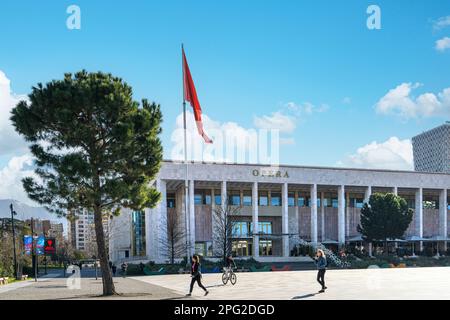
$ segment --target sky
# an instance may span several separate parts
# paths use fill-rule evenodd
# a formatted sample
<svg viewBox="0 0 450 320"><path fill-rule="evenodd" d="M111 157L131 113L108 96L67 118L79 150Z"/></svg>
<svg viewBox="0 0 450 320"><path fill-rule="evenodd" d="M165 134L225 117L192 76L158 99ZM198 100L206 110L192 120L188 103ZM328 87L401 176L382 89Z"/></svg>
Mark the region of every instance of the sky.
<svg viewBox="0 0 450 320"><path fill-rule="evenodd" d="M25 99L34 84L62 78L64 73L82 70L110 72L121 77L132 86L135 99L147 98L160 104L164 116L162 139L166 159L177 158L177 144L182 140L182 89L181 46L183 42L202 108L205 131L214 134L215 146L221 146L218 136L232 134L248 138L254 131L277 130L279 137L279 164L333 166L413 170L411 137L450 120L450 2L442 0L430 1L419 0L375 1L354 0L342 1L258 1L254 0L206 1L109 1L65 0L49 1L1 0L0 7L0 198L12 197L29 203L21 188L21 177L32 175L33 160L23 139L16 134L9 121L9 112L19 100ZM68 29L67 20L72 15L66 11L71 4L80 7L80 29ZM188 113L189 146L205 148L201 138L196 134L194 121ZM366 22L373 14L367 11L369 5L377 5L380 11L380 29L369 29ZM201 153L198 160L230 160L226 155Z"/></svg>

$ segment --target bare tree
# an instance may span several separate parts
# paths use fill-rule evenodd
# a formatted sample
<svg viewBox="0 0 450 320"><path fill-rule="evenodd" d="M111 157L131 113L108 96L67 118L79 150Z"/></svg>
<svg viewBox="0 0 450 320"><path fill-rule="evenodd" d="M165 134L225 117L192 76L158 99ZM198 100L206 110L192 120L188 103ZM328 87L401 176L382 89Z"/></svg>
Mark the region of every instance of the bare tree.
<svg viewBox="0 0 450 320"><path fill-rule="evenodd" d="M214 250L214 254L223 258L224 264L227 257L231 255L232 251L233 231L237 222L237 218L241 208L240 207L227 205L226 207L216 206L213 211L213 221L214 225L213 240L215 243Z"/></svg>
<svg viewBox="0 0 450 320"><path fill-rule="evenodd" d="M167 218L162 223L161 232L167 234L167 237L161 237L159 240L163 251L163 255L169 258L170 264L174 264L176 258L184 255L186 251L186 244L185 240L186 234L180 220L177 216L175 212L169 213L168 211Z"/></svg>

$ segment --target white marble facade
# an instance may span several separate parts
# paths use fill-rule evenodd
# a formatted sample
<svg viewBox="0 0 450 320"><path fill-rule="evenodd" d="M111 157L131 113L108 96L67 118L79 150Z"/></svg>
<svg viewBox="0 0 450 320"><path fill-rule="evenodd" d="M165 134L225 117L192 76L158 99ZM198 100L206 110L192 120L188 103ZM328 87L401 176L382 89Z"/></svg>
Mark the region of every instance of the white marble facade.
<svg viewBox="0 0 450 320"><path fill-rule="evenodd" d="M253 224L254 232L257 231L258 221L261 217L273 215L281 219L280 233L282 233L280 254L284 257L288 257L292 246L287 235L298 233L303 224L308 225L309 240L313 242L329 238L325 221L337 221L333 227L337 229L336 241L343 245L350 236L349 223L351 214L347 205L349 193L359 192L366 202L371 193L377 190L384 190L401 194L409 194L415 198L415 215L410 235L423 236L425 228L423 203L424 195L437 195L439 204L438 221L438 236L448 237L447 223L448 217L448 194L447 190L450 186L450 174L425 173L409 171L375 170L318 167L288 166L271 167L261 165L239 164L188 163L188 213L185 217L184 182L186 178L186 165L178 162L164 161L154 186L164 193L163 200L156 208L146 211L146 251L148 260L161 261L165 260L159 244L162 237L160 223L167 216L166 196L169 192L177 194L177 211L187 228L191 248L195 248L196 236L196 207L194 203L194 189L200 188L209 189L212 195L219 191L223 203L227 196L227 191L233 186L245 186L252 198L252 206L243 209ZM262 188L274 188L281 193L282 205L272 210L258 205L258 191ZM309 192L312 204L308 209L288 206L288 195L295 190ZM317 199L323 200L325 190L332 190L337 196L337 213L333 220L329 220L330 213L322 206L318 208ZM258 251L254 245L252 255L258 258ZM310 217L307 221L298 217L306 214ZM259 243L257 235L253 235L253 243Z"/></svg>

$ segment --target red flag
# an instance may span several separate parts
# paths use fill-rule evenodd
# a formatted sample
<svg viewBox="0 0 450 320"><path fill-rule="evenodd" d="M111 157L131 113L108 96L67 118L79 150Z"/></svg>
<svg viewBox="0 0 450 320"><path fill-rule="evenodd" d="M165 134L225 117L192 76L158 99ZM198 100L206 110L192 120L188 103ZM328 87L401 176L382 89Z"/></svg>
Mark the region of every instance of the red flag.
<svg viewBox="0 0 450 320"><path fill-rule="evenodd" d="M198 132L203 138L206 143L213 143L213 141L208 137L204 131L203 127L202 118L201 119L202 112L200 104L197 95L195 87L185 55L184 49L182 49L183 63L183 76L184 96L184 100L190 102L193 109L195 121L197 126Z"/></svg>

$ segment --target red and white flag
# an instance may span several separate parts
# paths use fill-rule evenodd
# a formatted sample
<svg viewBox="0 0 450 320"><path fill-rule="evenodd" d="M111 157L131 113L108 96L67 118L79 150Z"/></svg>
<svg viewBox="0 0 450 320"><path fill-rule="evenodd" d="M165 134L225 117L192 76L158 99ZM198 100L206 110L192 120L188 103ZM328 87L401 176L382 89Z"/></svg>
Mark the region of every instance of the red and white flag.
<svg viewBox="0 0 450 320"><path fill-rule="evenodd" d="M191 74L187 61L185 54L184 49L182 49L183 69L183 78L184 96L184 100L189 102L193 108L194 116L199 134L203 137L205 143L214 143L205 133L203 128L202 117L201 118L202 112L201 107L198 99L194 83Z"/></svg>

